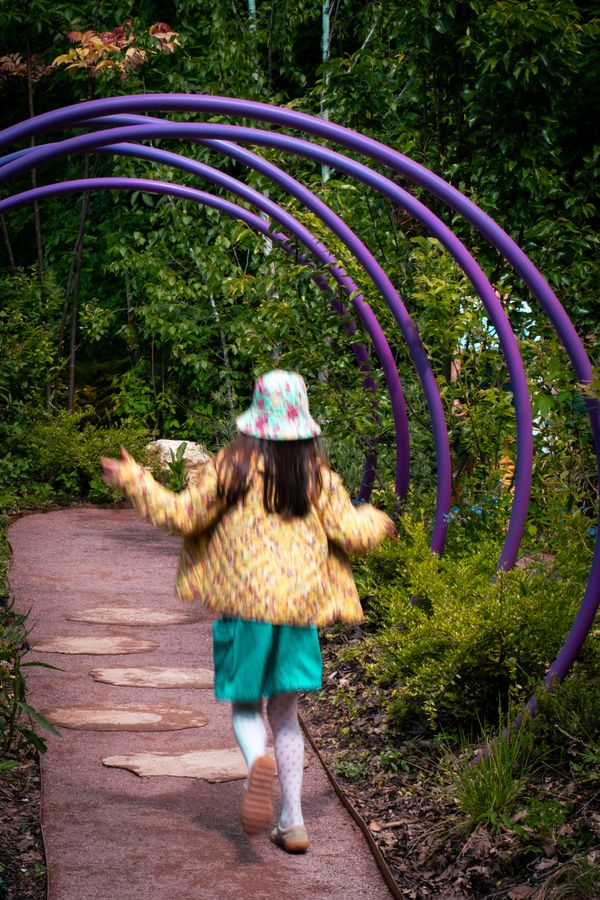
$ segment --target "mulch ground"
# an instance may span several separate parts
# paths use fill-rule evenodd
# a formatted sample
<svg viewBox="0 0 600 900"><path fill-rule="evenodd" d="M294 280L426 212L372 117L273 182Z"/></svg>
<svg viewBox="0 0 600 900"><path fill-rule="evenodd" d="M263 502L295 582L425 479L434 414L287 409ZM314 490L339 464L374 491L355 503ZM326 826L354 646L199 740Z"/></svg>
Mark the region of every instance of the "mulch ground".
<svg viewBox="0 0 600 900"><path fill-rule="evenodd" d="M46 875L44 850L40 824L40 775L37 755L31 755L16 768L0 774L0 900L43 900L46 896Z"/></svg>
<svg viewBox="0 0 600 900"><path fill-rule="evenodd" d="M382 712L386 701L376 686L366 686L356 663L339 661L339 648L358 638L352 630L323 643L324 690L306 698L306 714L314 740L348 798L364 820L383 855L405 900L477 900L481 898L551 900L600 897L600 773L574 782L569 770L544 770L529 785L528 796L538 798L539 822L520 809L508 824L489 830L481 827L468 833L463 829L456 802L449 796L439 762L441 748L421 729L402 736L391 731Z"/></svg>

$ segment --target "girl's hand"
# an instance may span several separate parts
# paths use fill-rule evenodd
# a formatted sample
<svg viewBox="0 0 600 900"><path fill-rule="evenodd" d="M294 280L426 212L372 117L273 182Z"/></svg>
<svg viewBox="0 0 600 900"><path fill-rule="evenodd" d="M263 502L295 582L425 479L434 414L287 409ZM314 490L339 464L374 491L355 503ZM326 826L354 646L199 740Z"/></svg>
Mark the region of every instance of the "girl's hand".
<svg viewBox="0 0 600 900"><path fill-rule="evenodd" d="M121 459L108 458L104 457L100 458L103 471L103 481L109 486L114 486L118 487L120 482L120 474L122 467L132 459L123 446L121 447Z"/></svg>
<svg viewBox="0 0 600 900"><path fill-rule="evenodd" d="M393 541L398 541L398 532L396 527L391 520L387 523L386 530L386 534L387 538Z"/></svg>

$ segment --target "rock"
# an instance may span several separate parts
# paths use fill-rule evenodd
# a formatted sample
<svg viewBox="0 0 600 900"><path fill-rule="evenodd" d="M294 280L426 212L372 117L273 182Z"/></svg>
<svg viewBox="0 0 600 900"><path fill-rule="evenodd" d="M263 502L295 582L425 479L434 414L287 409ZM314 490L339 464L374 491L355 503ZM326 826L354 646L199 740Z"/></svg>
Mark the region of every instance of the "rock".
<svg viewBox="0 0 600 900"><path fill-rule="evenodd" d="M201 463L205 462L209 459L209 455L202 446L194 442L168 439L159 439L147 445L147 452L152 457L165 469L172 460L171 452L175 455L181 444L185 443L186 445L183 456L188 467L197 465Z"/></svg>

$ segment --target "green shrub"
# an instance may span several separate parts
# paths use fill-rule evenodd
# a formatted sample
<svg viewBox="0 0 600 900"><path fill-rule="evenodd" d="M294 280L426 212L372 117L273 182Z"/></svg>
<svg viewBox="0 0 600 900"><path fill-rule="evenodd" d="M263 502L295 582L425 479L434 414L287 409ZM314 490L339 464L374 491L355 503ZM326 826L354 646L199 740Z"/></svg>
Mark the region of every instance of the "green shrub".
<svg viewBox="0 0 600 900"><path fill-rule="evenodd" d="M24 717L51 733L58 735L58 730L26 702L26 684L23 669L30 666L38 666L51 669L52 666L39 662L22 663L22 657L27 645L27 633L26 628L27 614L19 614L14 611L12 603L0 608L0 752L4 758L0 758L0 770L11 768L15 761L9 757L19 754L24 747L35 747L38 751L45 752L46 744Z"/></svg>
<svg viewBox="0 0 600 900"><path fill-rule="evenodd" d="M572 673L561 683L555 684L552 691L538 693L538 713L531 724L538 745L544 747L555 765L568 766L581 780L600 780L600 678L582 670L578 664Z"/></svg>
<svg viewBox="0 0 600 900"><path fill-rule="evenodd" d="M34 415L29 428L23 431L17 443L20 465L28 471L27 485L21 485L21 495L35 502L36 486L38 495L43 484L44 490L59 498L87 498L94 502L107 502L114 499L115 493L102 482L100 463L100 456L120 456L120 445L125 445L138 460L145 461L145 448L149 438L145 430L122 426L100 427L87 421L85 412L69 414L63 412L55 416Z"/></svg>
<svg viewBox="0 0 600 900"><path fill-rule="evenodd" d="M401 522L398 544L389 543L356 566L357 580L374 633L350 652L361 662L367 676L388 688L390 717L400 726L413 718L424 716L432 729L454 728L456 723L476 725L478 719L495 721L498 707L506 709L510 701L521 703L536 686L562 644L580 602L582 585L579 579L563 577L548 564L544 571L514 570L494 578L499 549L498 539L480 540L468 554L437 557L429 551L425 524L405 516ZM590 637L588 647L597 642L597 636Z"/></svg>

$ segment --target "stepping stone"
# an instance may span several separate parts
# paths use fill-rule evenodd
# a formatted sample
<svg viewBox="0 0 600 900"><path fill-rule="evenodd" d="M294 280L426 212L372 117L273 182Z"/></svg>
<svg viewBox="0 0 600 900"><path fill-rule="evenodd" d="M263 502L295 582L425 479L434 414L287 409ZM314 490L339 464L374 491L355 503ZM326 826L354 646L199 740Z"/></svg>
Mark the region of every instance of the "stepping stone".
<svg viewBox="0 0 600 900"><path fill-rule="evenodd" d="M205 668L174 668L155 666L138 668L106 668L94 669L89 673L96 681L116 685L135 687L180 688L211 688L214 681L213 671Z"/></svg>
<svg viewBox="0 0 600 900"><path fill-rule="evenodd" d="M248 770L243 755L238 748L204 751L160 752L139 752L126 755L109 757L102 760L104 766L127 769L139 776L171 776L203 779L212 783L217 783L247 778Z"/></svg>
<svg viewBox="0 0 600 900"><path fill-rule="evenodd" d="M36 650L40 653L80 653L86 656L116 656L126 653L146 653L150 650L155 650L160 645L155 641L143 641L136 638L124 637L91 637L57 637L43 639L32 644L31 649Z"/></svg>
<svg viewBox="0 0 600 900"><path fill-rule="evenodd" d="M248 770L243 755L238 748L205 751L157 752L144 751L122 756L109 757L102 760L104 765L110 767L124 768L140 776L170 776L195 778L217 783L247 778ZM309 759L305 754L304 766L308 767ZM272 748L267 751L273 757Z"/></svg>
<svg viewBox="0 0 600 900"><path fill-rule="evenodd" d="M66 728L96 731L169 731L204 726L208 721L207 717L194 710L175 708L168 708L143 705L131 705L99 708L73 707L54 707L43 710L42 714L54 725Z"/></svg>
<svg viewBox="0 0 600 900"><path fill-rule="evenodd" d="M117 655L146 652L156 649L160 645L156 642L138 639L125 636L111 637L88 636L82 637L75 637L59 636L36 641L32 644L31 649L39 652L52 653L92 655Z"/></svg>
<svg viewBox="0 0 600 900"><path fill-rule="evenodd" d="M67 615L67 620L99 624L113 624L137 626L144 625L158 626L167 625L191 624L200 620L200 615L197 611L193 613L185 610L165 610L142 607L99 607Z"/></svg>

